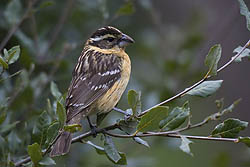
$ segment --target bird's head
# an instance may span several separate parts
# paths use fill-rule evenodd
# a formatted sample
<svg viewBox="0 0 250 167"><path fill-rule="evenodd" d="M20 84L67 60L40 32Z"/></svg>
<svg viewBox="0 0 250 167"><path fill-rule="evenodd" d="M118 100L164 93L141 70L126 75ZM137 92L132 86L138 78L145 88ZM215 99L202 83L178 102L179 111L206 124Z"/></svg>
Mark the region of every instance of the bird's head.
<svg viewBox="0 0 250 167"><path fill-rule="evenodd" d="M133 43L134 43L134 40L130 37L119 30L115 28L110 26L106 26L97 30L97 31L93 33L87 42L87 44L98 47L98 48L105 49L121 48L124 49L128 44Z"/></svg>

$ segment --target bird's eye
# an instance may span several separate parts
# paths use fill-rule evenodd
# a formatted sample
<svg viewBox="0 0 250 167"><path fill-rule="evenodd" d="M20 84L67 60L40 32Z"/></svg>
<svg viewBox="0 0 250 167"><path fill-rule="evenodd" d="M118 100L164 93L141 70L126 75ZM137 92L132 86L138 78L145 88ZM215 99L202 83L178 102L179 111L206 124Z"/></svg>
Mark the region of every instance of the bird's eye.
<svg viewBox="0 0 250 167"><path fill-rule="evenodd" d="M107 37L109 38L104 39L110 42L111 42L115 39L111 37Z"/></svg>

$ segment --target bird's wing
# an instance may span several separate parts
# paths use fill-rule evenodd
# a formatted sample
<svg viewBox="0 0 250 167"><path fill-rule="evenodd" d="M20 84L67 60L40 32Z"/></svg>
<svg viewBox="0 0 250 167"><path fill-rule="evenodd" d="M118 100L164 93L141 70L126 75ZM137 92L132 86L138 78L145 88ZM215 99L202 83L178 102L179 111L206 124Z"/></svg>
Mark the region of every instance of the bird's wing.
<svg viewBox="0 0 250 167"><path fill-rule="evenodd" d="M68 95L66 99L67 117L67 121L71 120L74 116L83 111L83 110L94 102L108 90L112 87L114 83L120 79L121 75L121 62L120 58L116 55L112 54L105 54L91 50L90 51L86 50L88 51L83 52L79 59L77 64L73 72L73 77L68 91Z"/></svg>

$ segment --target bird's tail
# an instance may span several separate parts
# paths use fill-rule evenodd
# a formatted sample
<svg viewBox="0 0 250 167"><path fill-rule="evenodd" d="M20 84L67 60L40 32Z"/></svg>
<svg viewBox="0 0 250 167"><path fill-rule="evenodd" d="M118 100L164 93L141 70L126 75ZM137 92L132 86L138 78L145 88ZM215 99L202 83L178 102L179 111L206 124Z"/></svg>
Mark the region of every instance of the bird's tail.
<svg viewBox="0 0 250 167"><path fill-rule="evenodd" d="M70 132L64 131L60 134L60 136L59 137L53 146L53 147L50 153L50 157L53 157L67 154L69 152L71 144L72 138L72 134Z"/></svg>

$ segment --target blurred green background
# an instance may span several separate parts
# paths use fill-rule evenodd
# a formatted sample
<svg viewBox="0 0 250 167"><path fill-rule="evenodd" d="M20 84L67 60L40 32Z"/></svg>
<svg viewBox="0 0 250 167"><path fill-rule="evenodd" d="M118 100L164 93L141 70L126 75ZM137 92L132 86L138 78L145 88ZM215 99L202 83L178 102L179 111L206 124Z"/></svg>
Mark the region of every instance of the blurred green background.
<svg viewBox="0 0 250 167"><path fill-rule="evenodd" d="M63 1L57 0L35 0L32 8L28 8L30 0L0 0L0 42L2 42L11 28L22 20L20 25L5 47L9 49L16 45L21 45L21 58L8 69L2 76L4 78L24 68L26 72L0 83L0 102L2 106L8 105L8 112L5 124L16 121L20 121L10 133L3 134L11 143L11 151L9 155L14 161L27 154L27 145L32 143L33 128L39 114L46 108L47 98L53 99L49 89L50 81L54 81L62 92L66 92L71 79L71 73L83 47L85 41L96 29L106 25L112 25L132 37L137 42L126 49L132 61L132 74L127 90L134 89L142 92L142 98L143 110L183 90L202 78L207 69L203 64L206 55L210 47L220 42L223 50L219 67L232 58L234 48L245 45L250 36L246 28L245 18L240 15L238 0L212 0L208 1L198 0L188 1L178 0L174 1L166 0L136 0L132 1L120 0L67 0ZM250 150L242 144L237 144L222 142L193 141L191 147L194 157L188 155L179 150L180 139L151 137L145 138L152 147L148 148L137 144L131 139L114 139L118 150L126 153L129 167L164 166L178 167L182 166L191 167L250 167ZM206 99L186 97L168 104L172 108L177 105L182 105L184 101L189 100L192 114L192 122L198 122L207 116L217 111L214 103L215 99L225 98L225 106L229 105L235 100L241 97L243 99L235 111L226 117L234 117L250 122L249 104L250 100L250 77L249 73L250 69L249 62L245 60L239 64L235 63L220 73L215 79L224 79L222 87L216 94ZM89 145L78 143L73 145L69 155L56 158L57 166L67 166L76 167L81 166L92 167L115 166L105 156L99 155ZM218 122L213 122L203 127L184 133L207 136ZM110 124L123 115L113 112L105 120L105 124ZM124 110L128 108L126 92L117 106ZM87 138L95 143L101 145L100 136L95 139ZM3 150L0 155L3 159L9 156ZM248 129L241 134L249 136L250 130ZM246 4L250 8L250 1L245 0ZM88 131L88 126L84 126L84 130ZM23 17L28 10L27 17Z"/></svg>

